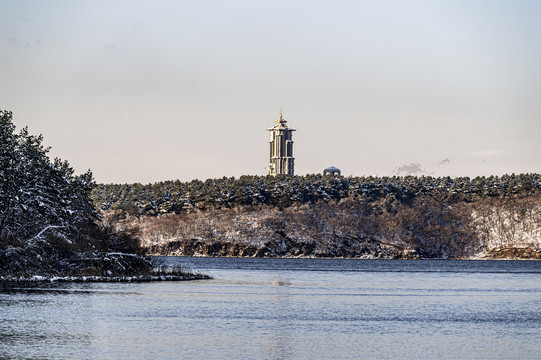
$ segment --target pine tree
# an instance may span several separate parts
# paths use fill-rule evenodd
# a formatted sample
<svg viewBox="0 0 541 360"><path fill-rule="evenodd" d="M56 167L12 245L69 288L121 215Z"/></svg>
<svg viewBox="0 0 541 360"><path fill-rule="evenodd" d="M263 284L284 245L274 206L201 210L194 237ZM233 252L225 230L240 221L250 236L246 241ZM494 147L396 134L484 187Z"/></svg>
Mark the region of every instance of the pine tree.
<svg viewBox="0 0 541 360"><path fill-rule="evenodd" d="M52 230L56 233L65 236L76 234L86 224L91 223L97 218L90 196L94 184L91 171L77 177L68 162L56 159L52 163L47 155L50 148L44 148L42 135L35 136L30 134L27 128L23 128L19 134L15 134L15 127L12 121L12 113L7 111L0 111L0 238L4 241L17 241L24 243L37 238Z"/></svg>
<svg viewBox="0 0 541 360"><path fill-rule="evenodd" d="M14 225L14 209L18 199L20 183L20 174L18 174L18 164L19 156L17 153L17 146L18 136L14 134L15 128L12 122L12 112L0 110L0 239L10 240L16 235L13 233Z"/></svg>

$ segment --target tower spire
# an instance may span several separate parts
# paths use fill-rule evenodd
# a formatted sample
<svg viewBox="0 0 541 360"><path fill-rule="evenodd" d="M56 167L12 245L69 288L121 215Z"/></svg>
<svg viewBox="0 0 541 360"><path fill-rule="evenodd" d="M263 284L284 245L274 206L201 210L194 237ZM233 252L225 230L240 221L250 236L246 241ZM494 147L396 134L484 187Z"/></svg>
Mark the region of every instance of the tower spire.
<svg viewBox="0 0 541 360"><path fill-rule="evenodd" d="M283 117L282 107L280 107L280 117L274 122L276 122L280 124L285 124L287 122Z"/></svg>

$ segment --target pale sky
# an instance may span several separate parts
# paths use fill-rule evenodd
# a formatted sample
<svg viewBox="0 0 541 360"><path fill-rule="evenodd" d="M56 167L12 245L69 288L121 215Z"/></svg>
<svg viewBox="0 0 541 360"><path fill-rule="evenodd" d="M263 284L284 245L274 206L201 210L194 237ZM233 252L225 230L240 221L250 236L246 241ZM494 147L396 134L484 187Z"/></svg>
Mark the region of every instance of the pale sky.
<svg viewBox="0 0 541 360"><path fill-rule="evenodd" d="M0 0L0 108L13 111L16 127L28 126L31 134L43 133L52 155L68 160L79 174L90 168L98 182L127 183L201 179L247 175L264 175L268 160L268 131L282 108L289 126L298 130L293 135L296 174L319 173L330 164L342 169L344 175L390 175L401 169L422 169L425 175L448 176L502 175L506 173L541 172L541 1L456 0L442 1L254 1L146 1Z"/></svg>

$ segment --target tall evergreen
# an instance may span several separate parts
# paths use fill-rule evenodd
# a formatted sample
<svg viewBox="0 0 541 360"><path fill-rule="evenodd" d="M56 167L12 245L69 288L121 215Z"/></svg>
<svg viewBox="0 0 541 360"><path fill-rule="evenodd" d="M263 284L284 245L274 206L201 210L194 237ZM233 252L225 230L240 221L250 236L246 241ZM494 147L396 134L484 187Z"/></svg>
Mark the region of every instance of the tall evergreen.
<svg viewBox="0 0 541 360"><path fill-rule="evenodd" d="M68 241L97 218L90 196L94 183L91 171L81 175L74 175L74 171L68 162L57 159L51 161L48 156L49 149L43 146L43 137L31 135L26 127L16 134L11 112L0 110L0 238L4 246L27 243L53 234L58 237L64 237Z"/></svg>
<svg viewBox="0 0 541 360"><path fill-rule="evenodd" d="M15 128L12 122L12 113L7 111L0 110L0 204L0 236L4 238L14 236L11 232L14 228L14 210L18 196L21 178L20 174L18 174L19 168L18 164L19 157L17 153L17 141L18 137L14 134Z"/></svg>

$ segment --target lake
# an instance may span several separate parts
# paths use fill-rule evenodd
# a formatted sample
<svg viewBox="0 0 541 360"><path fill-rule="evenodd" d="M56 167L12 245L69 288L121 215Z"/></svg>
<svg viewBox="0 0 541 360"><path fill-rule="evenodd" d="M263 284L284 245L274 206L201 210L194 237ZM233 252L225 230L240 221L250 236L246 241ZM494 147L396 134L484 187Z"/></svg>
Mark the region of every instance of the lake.
<svg viewBox="0 0 541 360"><path fill-rule="evenodd" d="M0 284L0 358L17 359L339 359L541 359L541 261L439 261L288 259L186 258L166 257L159 260L168 265L180 264L213 276L212 280L179 282L129 283L96 283Z"/></svg>

